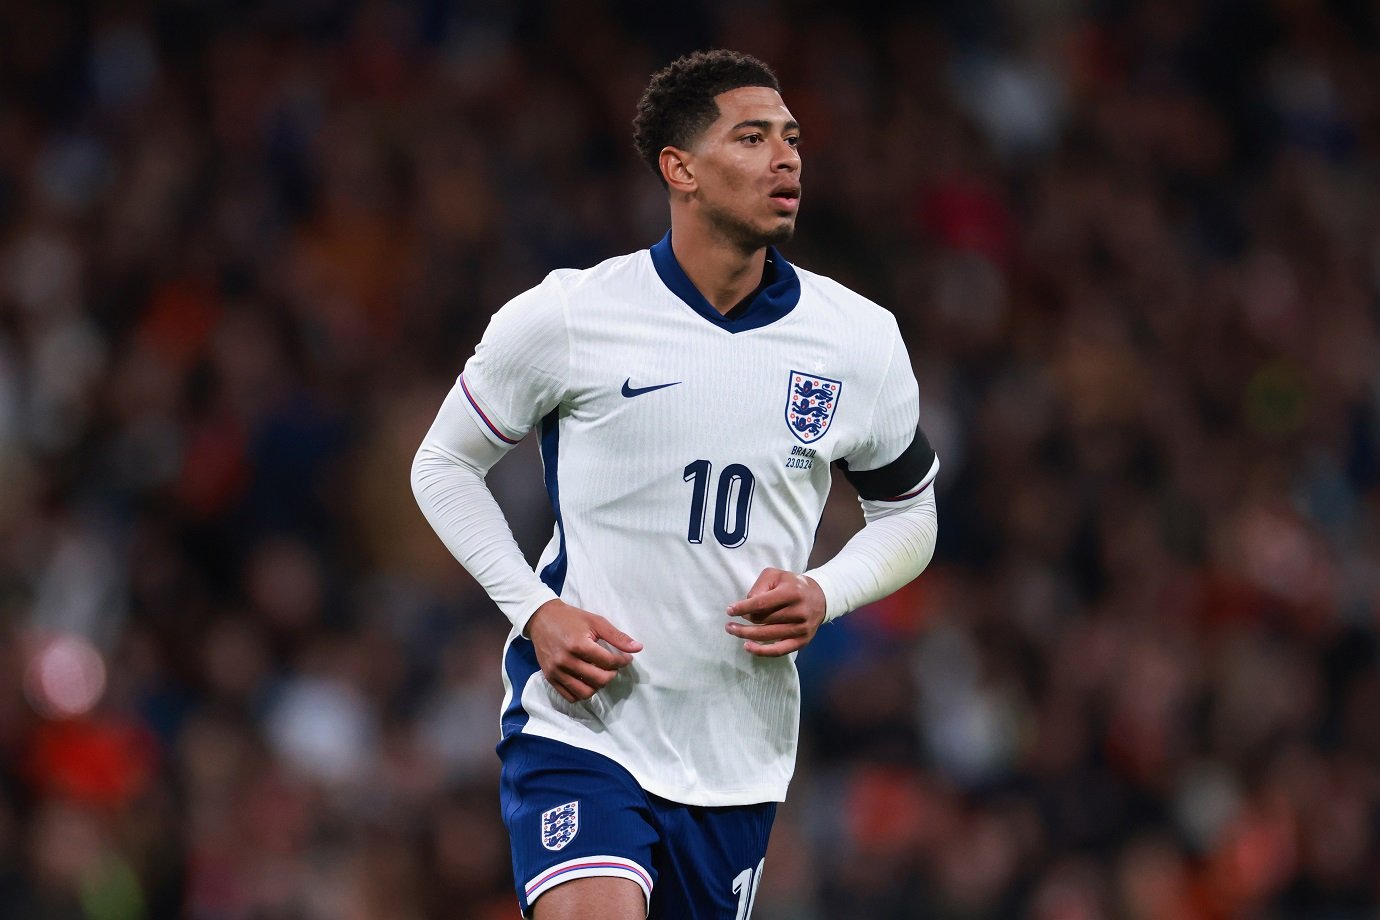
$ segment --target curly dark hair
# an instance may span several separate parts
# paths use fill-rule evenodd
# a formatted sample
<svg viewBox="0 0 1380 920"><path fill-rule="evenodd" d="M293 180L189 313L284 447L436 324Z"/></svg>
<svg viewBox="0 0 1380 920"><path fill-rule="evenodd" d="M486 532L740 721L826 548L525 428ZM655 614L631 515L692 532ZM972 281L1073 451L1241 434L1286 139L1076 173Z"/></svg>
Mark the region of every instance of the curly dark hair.
<svg viewBox="0 0 1380 920"><path fill-rule="evenodd" d="M653 75L639 103L633 123L633 139L640 156L665 187L667 183L660 170L659 153L667 146L685 148L720 115L714 98L719 94L742 87L766 87L780 92L777 77L765 63L749 55L729 50L717 49L697 52L679 58Z"/></svg>

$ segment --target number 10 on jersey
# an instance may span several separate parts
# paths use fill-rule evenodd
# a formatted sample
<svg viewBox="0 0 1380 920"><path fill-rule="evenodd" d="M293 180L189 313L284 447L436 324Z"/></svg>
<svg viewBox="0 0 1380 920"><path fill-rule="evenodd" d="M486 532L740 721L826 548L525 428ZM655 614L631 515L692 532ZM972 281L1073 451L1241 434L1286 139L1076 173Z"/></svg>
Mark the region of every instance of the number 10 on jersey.
<svg viewBox="0 0 1380 920"><path fill-rule="evenodd" d="M745 465L734 463L725 467L718 477L713 524L714 537L726 548L741 546L747 539L752 498L756 479ZM698 459L684 467L684 481L693 483L687 539L691 544L701 544L703 540L712 470L711 461Z"/></svg>

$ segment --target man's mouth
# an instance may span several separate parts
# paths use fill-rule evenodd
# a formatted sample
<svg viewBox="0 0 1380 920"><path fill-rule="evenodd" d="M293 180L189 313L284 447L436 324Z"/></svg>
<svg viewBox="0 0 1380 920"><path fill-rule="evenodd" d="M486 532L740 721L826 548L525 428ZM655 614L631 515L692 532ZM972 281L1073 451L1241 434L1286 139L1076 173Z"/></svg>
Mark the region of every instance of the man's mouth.
<svg viewBox="0 0 1380 920"><path fill-rule="evenodd" d="M769 197L780 206L793 211L798 205L800 194L800 186L784 186L773 190Z"/></svg>

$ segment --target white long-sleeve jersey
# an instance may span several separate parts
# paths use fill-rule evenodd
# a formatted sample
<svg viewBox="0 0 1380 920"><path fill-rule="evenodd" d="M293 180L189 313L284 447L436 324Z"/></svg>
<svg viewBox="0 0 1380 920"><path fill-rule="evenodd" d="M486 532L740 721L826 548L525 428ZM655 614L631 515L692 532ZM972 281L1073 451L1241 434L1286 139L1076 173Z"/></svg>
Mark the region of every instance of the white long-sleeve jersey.
<svg viewBox="0 0 1380 920"><path fill-rule="evenodd" d="M743 597L764 567L804 570L836 463L859 490L868 524L835 559L808 573L824 591L830 617L891 592L922 570L934 546L934 504L929 488L939 464L919 428L917 386L892 314L829 279L798 269L771 250L763 285L745 305L723 317L695 289L673 258L669 235L656 246L581 271L560 270L498 310L417 456L412 479L419 503L438 532L514 623L505 649L502 733L525 732L580 746L617 760L651 793L691 805L727 805L782 800L794 766L799 718L799 687L793 657L755 657L724 630L726 606ZM524 627L532 612L553 597L600 614L645 645L630 665L588 702L568 703L543 677ZM534 573L527 569L481 479L492 463L532 429L539 431L546 487L558 523Z"/></svg>

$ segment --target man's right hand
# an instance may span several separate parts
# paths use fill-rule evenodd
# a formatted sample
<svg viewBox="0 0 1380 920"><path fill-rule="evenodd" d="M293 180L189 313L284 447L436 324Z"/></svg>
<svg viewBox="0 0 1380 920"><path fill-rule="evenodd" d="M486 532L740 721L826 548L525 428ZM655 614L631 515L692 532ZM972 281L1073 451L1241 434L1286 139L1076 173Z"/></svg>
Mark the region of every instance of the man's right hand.
<svg viewBox="0 0 1380 920"><path fill-rule="evenodd" d="M557 598L543 604L530 618L526 630L534 645L538 662L546 679L567 701L575 702L589 699L614 678L619 670L632 662L632 654L642 650L642 644L615 627L602 616L567 604ZM613 651L600 644L600 639L612 646Z"/></svg>

